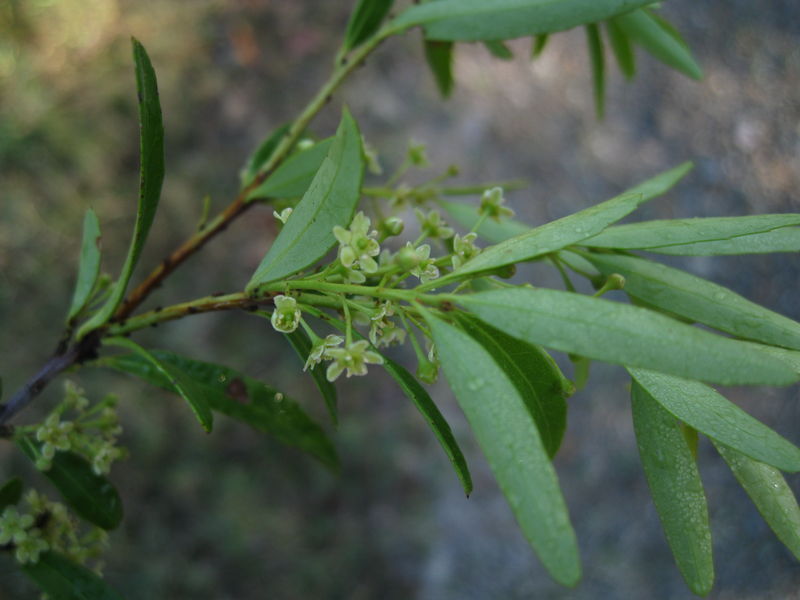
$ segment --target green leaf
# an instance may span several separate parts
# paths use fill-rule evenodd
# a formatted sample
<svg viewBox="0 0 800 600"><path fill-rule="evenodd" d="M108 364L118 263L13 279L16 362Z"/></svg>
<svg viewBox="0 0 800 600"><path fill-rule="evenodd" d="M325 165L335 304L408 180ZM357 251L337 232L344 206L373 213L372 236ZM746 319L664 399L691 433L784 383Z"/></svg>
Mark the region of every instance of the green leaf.
<svg viewBox="0 0 800 600"><path fill-rule="evenodd" d="M332 231L335 225L346 227L350 224L360 197L360 191L364 170L362 139L356 123L345 108L337 133L328 153L307 191L294 210L246 287L246 291L252 291L261 284L287 277L316 263L333 247L336 241Z"/></svg>
<svg viewBox="0 0 800 600"><path fill-rule="evenodd" d="M606 254L585 253L582 255L606 276L617 272L625 277L625 292L656 307L699 322L739 337L792 349L800 350L800 323L767 309L744 298L729 289L683 271L633 256Z"/></svg>
<svg viewBox="0 0 800 600"><path fill-rule="evenodd" d="M750 344L719 336L679 322L649 310L616 302L569 292L545 289L509 288L457 296L452 299L466 307L484 321L514 337L549 348L611 363L651 369L684 377L732 385L746 384L787 385L799 379L786 363Z"/></svg>
<svg viewBox="0 0 800 600"><path fill-rule="evenodd" d="M629 80L634 78L636 71L636 65L635 54L631 42L627 36L614 19L606 22L606 29L610 43L613 52L617 63L624 77Z"/></svg>
<svg viewBox="0 0 800 600"><path fill-rule="evenodd" d="M750 416L710 387L696 381L691 381L640 369L628 369L637 382L664 408L674 416L707 436L754 459L788 472L800 472L800 449L774 431Z"/></svg>
<svg viewBox="0 0 800 600"><path fill-rule="evenodd" d="M706 499L695 459L677 420L660 406L649 393L634 380L632 387L632 408L634 428L640 455L648 484L668 542L679 569L690 589L696 594L706 596L713 586L714 574L711 537Z"/></svg>
<svg viewBox="0 0 800 600"><path fill-rule="evenodd" d="M393 4L393 0L359 0L357 5L350 18L347 29L343 46L343 50L346 52L360 45L378 31L381 23L388 13Z"/></svg>
<svg viewBox="0 0 800 600"><path fill-rule="evenodd" d="M605 107L605 61L604 50L599 28L597 24L590 24L585 26L589 56L592 69L593 87L596 113L599 119L603 119Z"/></svg>
<svg viewBox="0 0 800 600"><path fill-rule="evenodd" d="M762 462L754 460L713 440L712 442L731 469L740 484L750 497L767 523L784 545L800 560L800 508L792 490L778 470Z"/></svg>
<svg viewBox="0 0 800 600"><path fill-rule="evenodd" d="M52 600L122 600L122 596L114 590L98 575L92 571L74 562L62 554L54 551L49 551L40 555L37 563L21 565L22 572L38 586Z"/></svg>
<svg viewBox="0 0 800 600"><path fill-rule="evenodd" d="M158 350L151 353L163 364L169 364L173 369L182 371L186 377L191 377L204 393L209 406L214 410L242 422L259 431L271 435L284 444L299 448L315 457L328 467L334 469L338 468L338 460L335 449L319 425L312 421L297 403L262 382L220 365L193 360L165 351ZM138 355L102 357L93 364L131 374L168 391L176 392L166 376L148 361Z"/></svg>
<svg viewBox="0 0 800 600"><path fill-rule="evenodd" d="M148 362L169 381L171 386L189 405L198 421L207 433L213 429L213 414L209 406L206 391L198 386L196 382L179 369L158 359L154 354L128 339L116 337L106 339L104 343L124 348L135 353Z"/></svg>
<svg viewBox="0 0 800 600"><path fill-rule="evenodd" d="M503 60L513 60L514 56L513 53L503 41L499 40L488 40L483 42L488 51L496 58Z"/></svg>
<svg viewBox="0 0 800 600"><path fill-rule="evenodd" d="M17 504L21 498L23 489L23 481L18 477L13 477L4 483L0 488L0 514L8 506Z"/></svg>
<svg viewBox="0 0 800 600"><path fill-rule="evenodd" d="M785 252L800 252L800 228L792 227L800 224L800 215L796 214L753 215L752 216L657 220L611 227L597 235L582 242L585 246L624 249L640 249L662 254L683 255L716 255Z"/></svg>
<svg viewBox="0 0 800 600"><path fill-rule="evenodd" d="M292 123L286 123L276 129L264 140L250 157L240 174L241 187L245 189L258 175L260 170L269 160L284 137L289 131L291 127Z"/></svg>
<svg viewBox="0 0 800 600"><path fill-rule="evenodd" d="M491 0L441 0L414 6L401 13L392 24L399 30L418 25L424 26L426 38L440 40L469 41L505 40L519 37L545 34L570 29L574 27L607 19L648 4L651 0Z"/></svg>
<svg viewBox="0 0 800 600"><path fill-rule="evenodd" d="M471 494L473 486L471 477L466 460L447 422L427 392L415 378L407 370L397 363L384 356L384 368L395 380L409 399L413 402L432 430L454 468L467 496Z"/></svg>
<svg viewBox="0 0 800 600"><path fill-rule="evenodd" d="M534 36L531 48L531 59L537 58L541 55L545 48L549 40L549 34L542 34Z"/></svg>
<svg viewBox="0 0 800 600"><path fill-rule="evenodd" d="M248 202L264 198L296 198L305 194L328 154L334 138L328 138L315 144L310 148L300 151L286 159L265 181L248 193L246 201Z"/></svg>
<svg viewBox="0 0 800 600"><path fill-rule="evenodd" d="M325 367L321 363L316 365L309 371L324 400L332 421L336 425L338 425L337 394L335 386L327 379ZM293 332L285 335L287 340L299 356L303 364L307 361L312 345L311 339L303 330L299 328Z"/></svg>
<svg viewBox="0 0 800 600"><path fill-rule="evenodd" d="M67 317L67 321L71 321L83 310L89 300L94 289L100 272L101 253L100 246L101 233L99 221L94 211L90 207L86 212L84 220L80 259L77 280Z"/></svg>
<svg viewBox="0 0 800 600"><path fill-rule="evenodd" d="M582 574L575 536L553 466L542 443L538 430L515 386L485 348L466 333L440 319L426 315L446 377L454 393L525 536L551 575L563 585L575 585Z"/></svg>
<svg viewBox="0 0 800 600"><path fill-rule="evenodd" d="M498 222L490 218L482 221L476 231L480 237L496 244L516 236L529 232L531 228L523 223L510 219L502 219ZM478 207L470 204L440 200L438 204L446 211L453 221L470 232L480 219Z"/></svg>
<svg viewBox="0 0 800 600"><path fill-rule="evenodd" d="M678 182L691 168L691 163L686 163L653 178L614 198L579 212L530 230L487 249L467 262L450 276L443 277L439 282L448 282L468 274L491 270L503 266L535 258L561 249L595 235L611 224L623 218L643 203L663 194Z"/></svg>
<svg viewBox="0 0 800 600"><path fill-rule="evenodd" d="M453 58L454 44L450 42L423 40L426 61L433 75L440 93L444 98L448 98L451 94L454 86L453 67Z"/></svg>
<svg viewBox="0 0 800 600"><path fill-rule="evenodd" d="M58 451L53 457L50 469L40 473L56 487L64 500L81 518L106 530L115 529L120 523L123 516L122 502L116 489L106 477L96 474L87 460L72 451ZM16 441L23 453L34 463L41 455L40 445L27 437L19 437Z"/></svg>
<svg viewBox="0 0 800 600"><path fill-rule="evenodd" d="M469 315L464 314L458 317L458 325L475 340L481 344L514 385L537 426L541 440L549 456L554 458L562 441L566 429L567 413L567 405L565 398L570 396L574 391L574 387L561 372L553 359L541 348L519 340Z"/></svg>
<svg viewBox="0 0 800 600"><path fill-rule="evenodd" d="M144 48L138 40L132 39L140 119L140 192L133 235L125 263L108 299L102 308L88 321L79 330L77 337L81 338L91 331L105 324L117 308L122 300L135 267L138 261L157 210L164 174L164 132L156 76L149 58Z"/></svg>
<svg viewBox="0 0 800 600"><path fill-rule="evenodd" d="M660 61L688 76L695 79L702 79L702 72L699 66L695 61L685 42L675 37L677 33L673 28L666 28L659 19L654 18L648 11L638 10L616 17L614 21L629 39L642 47Z"/></svg>

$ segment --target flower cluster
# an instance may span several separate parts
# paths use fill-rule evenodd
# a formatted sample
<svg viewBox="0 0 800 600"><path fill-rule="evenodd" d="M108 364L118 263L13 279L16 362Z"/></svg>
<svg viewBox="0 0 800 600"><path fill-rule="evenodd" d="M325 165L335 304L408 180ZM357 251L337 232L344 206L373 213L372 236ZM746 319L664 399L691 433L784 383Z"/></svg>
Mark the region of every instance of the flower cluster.
<svg viewBox="0 0 800 600"><path fill-rule="evenodd" d="M502 216L513 217L515 213L511 208L504 206L505 200L502 187L495 187L485 191L482 196L479 211L480 214L484 214L498 221Z"/></svg>
<svg viewBox="0 0 800 600"><path fill-rule="evenodd" d="M338 255L340 262L347 271L347 280L353 283L363 283L366 279L364 273L371 274L377 271L378 265L374 258L380 254L380 247L376 238L379 233L374 230L369 232L371 221L362 211L355 215L348 230L338 225L333 228L333 233L340 244Z"/></svg>
<svg viewBox="0 0 800 600"><path fill-rule="evenodd" d="M420 209L415 209L415 214L420 222L421 232L427 237L434 239L440 239L445 240L450 238L454 235L454 231L442 218L439 212L434 210L425 215Z"/></svg>
<svg viewBox="0 0 800 600"><path fill-rule="evenodd" d="M406 331L398 326L389 318L395 314L394 304L388 300L380 304L380 309L370 320L369 340L375 347L387 346L404 343L406 336Z"/></svg>

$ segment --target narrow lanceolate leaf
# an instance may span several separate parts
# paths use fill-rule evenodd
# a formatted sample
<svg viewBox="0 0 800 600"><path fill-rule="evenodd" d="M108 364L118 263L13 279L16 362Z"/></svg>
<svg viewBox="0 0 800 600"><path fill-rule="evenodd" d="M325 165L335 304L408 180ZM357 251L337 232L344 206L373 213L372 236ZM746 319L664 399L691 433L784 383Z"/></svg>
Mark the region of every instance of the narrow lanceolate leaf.
<svg viewBox="0 0 800 600"><path fill-rule="evenodd" d="M496 58L503 60L513 60L514 56L513 53L506 44L499 40L487 40L483 44L491 54Z"/></svg>
<svg viewBox="0 0 800 600"><path fill-rule="evenodd" d="M333 469L339 466L335 449L319 425L312 421L297 403L262 382L220 365L197 361L158 349L151 354L163 364L168 364L192 378L203 391L210 408L246 424L255 429L273 436L283 443L300 449L314 456L327 466ZM177 391L166 376L140 355L131 354L122 356L103 357L94 364L134 375L152 384L172 392Z"/></svg>
<svg viewBox="0 0 800 600"><path fill-rule="evenodd" d="M614 198L579 212L538 227L487 249L466 263L451 276L453 279L472 273L481 272L535 258L561 249L595 235L613 223L623 218L643 203L663 194L678 182L691 168L690 162L654 177Z"/></svg>
<svg viewBox="0 0 800 600"><path fill-rule="evenodd" d="M140 119L140 190L133 236L124 265L108 299L103 306L78 332L79 339L90 331L105 324L117 308L123 298L134 269L142 251L157 210L164 174L164 135L161 111L155 72L144 48L138 40L132 39Z"/></svg>
<svg viewBox="0 0 800 600"><path fill-rule="evenodd" d="M94 572L76 563L61 553L54 551L49 551L40 555L38 562L21 566L22 572L38 586L42 592L52 600L122 600L122 596L108 585L101 577Z"/></svg>
<svg viewBox="0 0 800 600"><path fill-rule="evenodd" d="M250 157L240 174L241 186L243 188L249 185L258 174L260 170L269 160L280 143L291 127L291 123L286 123L276 129L264 140Z"/></svg>
<svg viewBox="0 0 800 600"><path fill-rule="evenodd" d="M531 47L531 59L537 58L541 55L545 48L549 40L549 36L550 35L546 34L535 35Z"/></svg>
<svg viewBox="0 0 800 600"><path fill-rule="evenodd" d="M604 50L599 28L597 24L589 24L585 26L589 56L592 70L593 86L596 113L598 118L602 119L604 115L605 101L605 61Z"/></svg>
<svg viewBox="0 0 800 600"><path fill-rule="evenodd" d="M541 348L519 340L469 315L463 315L458 320L459 326L483 346L517 389L537 427L544 446L551 458L557 453L566 430L567 406L565 399L574 392L574 387L561 372L553 359Z"/></svg>
<svg viewBox="0 0 800 600"><path fill-rule="evenodd" d="M654 400L649 393L634 381L632 385L632 410L634 427L640 455L648 484L668 542L679 569L687 584L694 593L703 596L709 592L713 584L714 574L711 537L706 499L695 459L677 420Z"/></svg>
<svg viewBox="0 0 800 600"><path fill-rule="evenodd" d="M324 400L332 421L335 425L338 424L337 395L336 388L326 377L326 368L320 363L308 370L311 375ZM312 347L312 342L308 335L303 330L299 328L293 332L285 335L287 340L299 356L304 365L307 360Z"/></svg>
<svg viewBox="0 0 800 600"><path fill-rule="evenodd" d="M651 369L683 377L731 385L746 384L787 385L797 380L798 376L785 362L762 351L755 345L730 339L681 323L650 310L580 294L546 289L508 288L458 296L456 300L484 321L514 337L549 348L611 363Z"/></svg>
<svg viewBox="0 0 800 600"><path fill-rule="evenodd" d="M286 159L265 181L248 193L247 202L265 198L294 198L303 196L306 192L329 152L333 138L328 138L317 143L307 149L300 151Z"/></svg>
<svg viewBox="0 0 800 600"><path fill-rule="evenodd" d="M615 17L615 22L630 40L641 46L656 58L671 67L694 79L702 79L702 72L684 41L677 39L674 29L665 27L660 20L655 18L647 10L638 10Z"/></svg>
<svg viewBox="0 0 800 600"><path fill-rule="evenodd" d="M635 56L632 45L627 36L613 18L605 24L610 44L616 60L617 64L625 78L629 80L635 76L636 68Z"/></svg>
<svg viewBox="0 0 800 600"><path fill-rule="evenodd" d="M437 318L428 316L428 321L446 377L454 393L525 536L551 575L562 584L573 585L580 579L581 571L576 539L554 469L540 438L537 427L516 387L486 349L465 332Z"/></svg>
<svg viewBox="0 0 800 600"><path fill-rule="evenodd" d="M426 61L433 75L440 93L444 98L448 98L451 94L454 86L453 65L453 60L454 44L450 42L423 40Z"/></svg>
<svg viewBox="0 0 800 600"><path fill-rule="evenodd" d="M57 489L66 503L83 519L104 529L109 530L116 528L121 522L123 515L122 502L116 489L106 477L96 474L89 463L81 456L71 451L57 452L52 460L51 467L42 473ZM17 444L26 456L34 463L41 455L41 451L38 443L27 437L17 439Z"/></svg>
<svg viewBox="0 0 800 600"><path fill-rule="evenodd" d="M0 488L0 515L7 506L9 506L17 504L21 498L23 489L23 481L18 477L13 477L4 483Z"/></svg>
<svg viewBox="0 0 800 600"><path fill-rule="evenodd" d="M419 25L425 26L425 36L430 39L458 41L472 41L505 40L519 37L545 34L570 29L574 27L607 19L649 4L649 0L494 0L438 0L409 8L398 16L392 24L399 30Z"/></svg>
<svg viewBox="0 0 800 600"><path fill-rule="evenodd" d="M71 321L84 309L92 294L100 272L101 255L100 244L101 235L99 221L94 211L90 207L85 214L80 257L77 280L67 317L67 321Z"/></svg>
<svg viewBox="0 0 800 600"><path fill-rule="evenodd" d="M653 306L704 324L739 337L792 349L800 350L800 323L751 302L729 289L683 271L633 256L606 254L584 253L585 257L603 274L619 273L625 277L624 292Z"/></svg>
<svg viewBox="0 0 800 600"><path fill-rule="evenodd" d="M754 344L755 347L764 352L781 360L789 366L798 377L800 377L800 352L772 346L758 344Z"/></svg>
<svg viewBox="0 0 800 600"><path fill-rule="evenodd" d="M364 169L364 162L361 135L355 122L346 108L336 135L327 155L305 194L294 210L248 284L245 290L250 291L265 283L286 277L312 265L322 258L336 244L332 228L337 225L347 228L352 220L359 198Z"/></svg>
<svg viewBox="0 0 800 600"><path fill-rule="evenodd" d="M526 233L532 228L516 220L503 218L499 222L490 218L482 221L476 231L481 238L493 243L497 244L513 237ZM453 221L467 230L471 231L480 218L477 206L464 203L439 200L438 204L446 211Z"/></svg>
<svg viewBox="0 0 800 600"><path fill-rule="evenodd" d="M466 460L447 422L425 389L405 368L384 356L384 367L400 386L408 398L412 401L428 424L442 447L456 472L467 497L471 494L473 486L471 477Z"/></svg>
<svg viewBox="0 0 800 600"><path fill-rule="evenodd" d="M393 0L359 0L350 18L347 29L343 46L343 51L348 51L360 45L378 31L381 23L388 13L393 4Z"/></svg>
<svg viewBox="0 0 800 600"><path fill-rule="evenodd" d="M754 459L788 472L800 472L800 449L777 433L749 415L708 386L696 381L692 381L640 369L628 369L634 378L660 405L674 416L707 436Z"/></svg>
<svg viewBox="0 0 800 600"><path fill-rule="evenodd" d="M743 454L712 440L715 446L727 463L743 488L748 494L767 523L784 545L800 560L800 508L792 490L778 470L762 462L753 460Z"/></svg>
<svg viewBox="0 0 800 600"><path fill-rule="evenodd" d="M736 217L729 217L657 220L611 227L597 235L582 242L585 246L624 249L640 249L663 254L690 255L740 254L800 251L800 227L800 214L773 214Z"/></svg>
<svg viewBox="0 0 800 600"><path fill-rule="evenodd" d="M211 432L213 425L213 414L209 406L206 392L198 386L196 382L179 369L160 360L150 352L139 345L126 338L111 338L106 340L105 344L118 346L133 352L151 364L153 368L162 374L170 383L175 392L179 394L189 405L198 421L207 432Z"/></svg>

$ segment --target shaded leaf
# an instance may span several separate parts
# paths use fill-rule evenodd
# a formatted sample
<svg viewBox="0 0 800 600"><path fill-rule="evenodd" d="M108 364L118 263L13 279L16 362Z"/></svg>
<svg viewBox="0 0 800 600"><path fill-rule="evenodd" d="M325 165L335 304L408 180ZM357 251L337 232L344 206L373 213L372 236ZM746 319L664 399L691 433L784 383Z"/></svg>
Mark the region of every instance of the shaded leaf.
<svg viewBox="0 0 800 600"><path fill-rule="evenodd" d="M531 59L537 58L541 55L545 48L549 39L549 34L542 34L534 36L531 48Z"/></svg>
<svg viewBox="0 0 800 600"><path fill-rule="evenodd" d="M133 352L148 362L168 380L171 386L189 405L198 421L207 433L213 429L213 414L209 408L206 391L199 387L193 379L189 377L181 370L159 360L154 354L128 339L119 337L106 339L105 344L121 347Z"/></svg>
<svg viewBox="0 0 800 600"><path fill-rule="evenodd" d="M490 218L484 220L476 230L479 236L484 239L496 244L531 230L529 226L511 219L502 219L498 222ZM469 231L473 229L475 223L481 220L478 207L470 204L440 200L438 204L446 211L453 221Z"/></svg>
<svg viewBox="0 0 800 600"><path fill-rule="evenodd" d="M585 253L586 258L606 276L617 272L625 277L625 292L656 307L699 322L736 336L769 344L800 350L800 323L767 309L744 298L729 289L683 271L637 257L621 255Z"/></svg>
<svg viewBox="0 0 800 600"><path fill-rule="evenodd" d="M729 217L657 220L611 227L597 235L582 242L585 246L624 249L641 249L662 254L685 255L715 255L783 252L800 252L800 228L792 227L800 224L800 214L777 214L734 217Z"/></svg>
<svg viewBox="0 0 800 600"><path fill-rule="evenodd" d="M537 428L515 386L483 346L466 333L438 318L426 315L444 372L504 494L510 505L525 536L551 575L562 584L573 585L580 579L581 569L576 540L555 471L540 438Z"/></svg>
<svg viewBox="0 0 800 600"><path fill-rule="evenodd" d="M514 0L440 0L414 6L401 13L392 24L399 30L418 25L424 25L426 37L430 39L458 41L474 41L505 40L519 37L545 34L570 29L574 27L607 19L648 4L649 0Z"/></svg>
<svg viewBox="0 0 800 600"><path fill-rule="evenodd" d="M754 460L741 453L712 440L713 444L727 463L740 484L750 497L767 523L784 545L800 560L800 508L792 490L778 470L762 462Z"/></svg>
<svg viewBox="0 0 800 600"><path fill-rule="evenodd" d="M466 495L469 496L473 489L471 476L464 456L447 422L427 392L411 373L397 363L384 356L384 367L395 380L409 399L413 402L432 430L454 468Z"/></svg>
<svg viewBox="0 0 800 600"><path fill-rule="evenodd" d="M116 489L106 477L96 474L87 460L72 451L64 451L55 453L49 470L40 473L56 487L67 505L78 515L85 520L107 530L115 529L121 522L123 515L122 501ZM40 444L27 437L21 437L16 439L17 445L34 464L41 455Z"/></svg>
<svg viewBox="0 0 800 600"><path fill-rule="evenodd" d="M666 28L661 21L645 10L637 10L616 17L614 21L630 40L641 46L657 59L671 67L692 78L697 79L702 79L702 72L699 66L695 61L685 42L681 39L676 37L677 33L672 27Z"/></svg>
<svg viewBox="0 0 800 600"><path fill-rule="evenodd" d="M348 51L360 45L378 31L381 23L388 13L393 4L393 0L359 0L350 18L345 36L345 40L343 46L343 51Z"/></svg>
<svg viewBox="0 0 800 600"><path fill-rule="evenodd" d="M708 386L696 381L692 381L640 369L628 369L634 378L660 405L674 416L709 437L752 458L788 472L800 472L800 449L771 429L749 415Z"/></svg>
<svg viewBox="0 0 800 600"><path fill-rule="evenodd" d="M84 309L90 298L100 273L101 254L100 245L101 234L99 221L94 211L90 207L86 212L83 224L83 229L80 258L77 279L70 307L67 316L67 321L71 321Z"/></svg>
<svg viewBox="0 0 800 600"><path fill-rule="evenodd" d="M263 198L296 198L304 195L329 152L333 138L328 138L315 144L309 148L298 152L289 157L263 182L247 195L247 202Z"/></svg>
<svg viewBox="0 0 800 600"><path fill-rule="evenodd" d="M336 389L332 382L328 381L324 365L320 363L308 370L312 377L324 400L332 421L336 426L338 423L337 394ZM302 329L298 328L293 332L285 335L287 340L299 356L303 364L307 361L312 345L311 339Z"/></svg>
<svg viewBox="0 0 800 600"><path fill-rule="evenodd" d="M550 457L554 457L560 446L566 428L567 414L567 405L565 398L574 393L574 386L563 375L553 359L541 348L519 340L469 315L459 315L458 324L462 329L483 346L517 389L537 427L544 446Z"/></svg>
<svg viewBox="0 0 800 600"><path fill-rule="evenodd" d="M440 93L444 98L448 98L451 94L454 86L453 67L453 58L454 44L450 42L423 40L426 61L433 75Z"/></svg>
<svg viewBox="0 0 800 600"><path fill-rule="evenodd" d="M246 287L246 291L252 291L261 284L284 278L316 263L333 247L336 241L332 231L335 224L346 228L350 224L360 197L360 191L364 170L363 152L361 135L355 122L349 112L345 109L337 133L326 157L305 194L297 205Z"/></svg>
<svg viewBox="0 0 800 600"><path fill-rule="evenodd" d="M79 329L77 338L81 338L90 331L105 324L117 308L122 300L135 267L138 261L157 210L164 174L164 134L161 110L155 73L145 49L137 39L132 40L140 119L140 192L133 236L124 265L108 299L101 309Z"/></svg>
<svg viewBox="0 0 800 600"><path fill-rule="evenodd" d="M663 194L679 181L691 168L691 163L685 163L677 167L652 178L614 198L576 213L530 230L487 249L467 262L449 277L441 278L440 282L458 278L468 274L490 270L503 266L535 258L561 249L595 235L611 224L621 219L633 211L641 204Z"/></svg>
<svg viewBox="0 0 800 600"><path fill-rule="evenodd" d="M114 590L98 575L92 571L74 562L62 554L54 551L49 551L40 555L38 562L19 566L22 572L38 586L43 593L47 594L50 600L122 600L122 596Z"/></svg>
<svg viewBox="0 0 800 600"><path fill-rule="evenodd" d="M21 498L23 489L23 481L18 477L13 477L4 483L0 488L0 514L8 506L17 504Z"/></svg>
<svg viewBox="0 0 800 600"><path fill-rule="evenodd" d="M604 115L605 105L605 61L604 50L599 28L597 24L590 24L585 26L589 56L592 70L593 86L596 113L598 118L602 119Z"/></svg>
<svg viewBox="0 0 800 600"><path fill-rule="evenodd" d="M214 410L244 423L257 430L271 435L284 444L298 448L311 454L332 469L339 467L335 449L319 425L312 421L297 403L262 382L220 365L193 360L166 351L158 350L151 353L163 364L168 364L191 377L204 392L207 403ZM138 355L102 357L95 364L131 374L171 392L176 392L166 377L148 361Z"/></svg>
<svg viewBox="0 0 800 600"><path fill-rule="evenodd" d="M514 56L513 53L503 41L499 40L487 40L483 44L491 54L496 58L503 60L513 60Z"/></svg>
<svg viewBox="0 0 800 600"><path fill-rule="evenodd" d="M259 173L260 169L267 163L284 137L289 131L291 127L292 123L286 123L277 128L264 140L250 157L242 170L240 174L241 187L244 188L248 186Z"/></svg>
<svg viewBox="0 0 800 600"><path fill-rule="evenodd" d="M574 293L547 289L510 288L457 296L453 300L466 307L484 321L512 336L534 344L607 362L651 369L684 377L726 384L753 384L786 385L798 379L786 363L763 352L753 345L722 337L673 320L663 315L638 307Z"/></svg>
<svg viewBox="0 0 800 600"><path fill-rule="evenodd" d="M631 43L627 36L617 23L613 19L606 22L606 29L611 47L620 70L626 79L630 80L635 76L636 70L636 65L635 54Z"/></svg>
<svg viewBox="0 0 800 600"><path fill-rule="evenodd" d="M711 536L706 499L694 456L677 420L660 406L635 380L632 386L632 413L638 448L650 490L666 536L677 565L688 586L695 594L706 595L713 587L714 573Z"/></svg>

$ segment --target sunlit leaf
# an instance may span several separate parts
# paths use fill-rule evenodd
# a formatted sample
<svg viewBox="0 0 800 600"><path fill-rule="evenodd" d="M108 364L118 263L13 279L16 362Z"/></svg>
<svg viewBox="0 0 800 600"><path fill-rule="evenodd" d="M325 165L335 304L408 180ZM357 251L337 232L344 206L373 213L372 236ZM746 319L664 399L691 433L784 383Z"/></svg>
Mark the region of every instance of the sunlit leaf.
<svg viewBox="0 0 800 600"><path fill-rule="evenodd" d="M708 386L696 381L692 381L641 369L628 369L634 378L660 405L674 416L709 437L752 458L787 472L800 472L800 449L771 429L749 415Z"/></svg>
<svg viewBox="0 0 800 600"><path fill-rule="evenodd" d="M328 138L315 144L311 147L300 151L287 158L265 181L251 191L247 197L247 201L252 201L263 198L294 198L303 196L308 189L316 174L328 154L333 138Z"/></svg>
<svg viewBox="0 0 800 600"><path fill-rule="evenodd" d="M156 76L146 51L138 40L132 39L140 119L140 192L133 236L124 265L107 301L99 311L81 327L78 333L79 339L90 331L105 324L122 301L129 281L140 256L157 210L164 174L164 132Z"/></svg>
<svg viewBox="0 0 800 600"><path fill-rule="evenodd" d="M454 468L466 495L469 496L472 491L472 481L466 460L447 422L427 392L417 380L402 366L384 356L384 367L395 380L409 399L413 402L432 430Z"/></svg>
<svg viewBox="0 0 800 600"><path fill-rule="evenodd" d="M599 119L603 119L605 108L605 58L603 45L598 25L594 24L590 24L585 26L590 62L592 70L593 86L596 113Z"/></svg>
<svg viewBox="0 0 800 600"><path fill-rule="evenodd" d="M426 61L433 75L439 90L443 97L446 98L450 96L454 87L453 66L453 58L454 44L451 42L423 40Z"/></svg>
<svg viewBox="0 0 800 600"><path fill-rule="evenodd" d="M360 45L378 31L381 23L388 13L393 4L393 0L359 0L350 18L345 36L345 40L342 48L347 51Z"/></svg>
<svg viewBox="0 0 800 600"><path fill-rule="evenodd" d="M167 364L194 380L196 386L203 390L208 405L214 410L246 424L255 429L273 436L284 444L298 448L314 456L331 469L338 468L338 460L335 449L323 431L303 410L296 402L262 382L220 365L193 360L165 351L157 350L150 353L163 364ZM152 384L172 392L177 391L164 374L143 357L131 354L122 356L102 357L95 364L134 375Z"/></svg>
<svg viewBox="0 0 800 600"><path fill-rule="evenodd" d="M123 515L122 501L116 489L106 477L96 474L87 460L72 451L58 451L53 457L50 468L42 473L57 489L66 503L74 512L87 521L107 530L115 529L121 522ZM41 449L38 443L27 437L17 438L17 445L34 464L41 455Z"/></svg>
<svg viewBox="0 0 800 600"><path fill-rule="evenodd" d="M505 40L519 37L545 34L570 29L574 27L603 20L649 4L650 0L500 0L440 0L414 6L401 13L392 24L399 30L418 25L424 25L426 37L430 39L458 41L474 41Z"/></svg>
<svg viewBox="0 0 800 600"><path fill-rule="evenodd" d="M101 577L94 572L74 562L63 554L53 551L49 551L40 555L36 563L21 565L22 572L38 586L43 593L47 595L50 600L122 600L122 596L108 585Z"/></svg>
<svg viewBox="0 0 800 600"><path fill-rule="evenodd" d="M309 369L309 372L322 395L333 423L338 425L337 395L336 388L326 377L326 369L324 365L320 363ZM286 334L286 339L297 353L304 365L312 348L312 342L308 335L303 330L299 328L293 332Z"/></svg>
<svg viewBox="0 0 800 600"><path fill-rule="evenodd" d="M269 160L280 143L291 127L291 123L286 123L276 129L264 140L250 157L240 174L241 186L243 188L248 186L258 174L260 170Z"/></svg>
<svg viewBox="0 0 800 600"><path fill-rule="evenodd" d="M800 508L792 490L778 470L762 462L754 460L713 440L714 445L725 460L741 485L750 497L765 520L784 545L800 560Z"/></svg>
<svg viewBox="0 0 800 600"><path fill-rule="evenodd" d="M714 573L711 537L706 499L694 456L675 417L666 411L634 380L632 387L632 406L633 420L640 456L653 499L667 539L679 569L687 584L694 593L703 596L707 594L713 585Z"/></svg>
<svg viewBox="0 0 800 600"><path fill-rule="evenodd" d="M100 245L101 234L99 221L94 211L90 207L86 212L83 225L83 231L79 266L77 279L70 307L67 316L67 321L71 321L75 317L83 310L90 298L100 273L101 254Z"/></svg>
<svg viewBox="0 0 800 600"><path fill-rule="evenodd" d="M650 310L580 294L548 289L510 288L458 296L453 299L486 322L514 337L542 346L607 362L651 369L684 377L726 384L752 384L787 385L799 379L786 363L763 352L753 345L719 336L679 322Z"/></svg>
<svg viewBox="0 0 800 600"><path fill-rule="evenodd" d="M360 198L360 191L364 170L363 152L361 135L355 122L349 112L345 109L337 133L326 157L305 194L294 210L245 289L250 292L261 284L284 278L312 265L322 258L334 245L336 241L332 231L334 226L349 226Z"/></svg>
<svg viewBox="0 0 800 600"><path fill-rule="evenodd" d="M504 494L510 505L524 534L551 575L562 584L573 585L580 579L581 569L576 540L555 472L539 435L537 427L516 387L483 346L466 333L438 318L428 316L428 322L444 372Z"/></svg>
<svg viewBox="0 0 800 600"><path fill-rule="evenodd" d="M778 346L800 350L800 323L767 309L744 298L729 289L683 271L634 256L607 254L585 253L586 258L605 275L619 273L625 277L625 292L656 307L699 322L736 336Z"/></svg>

